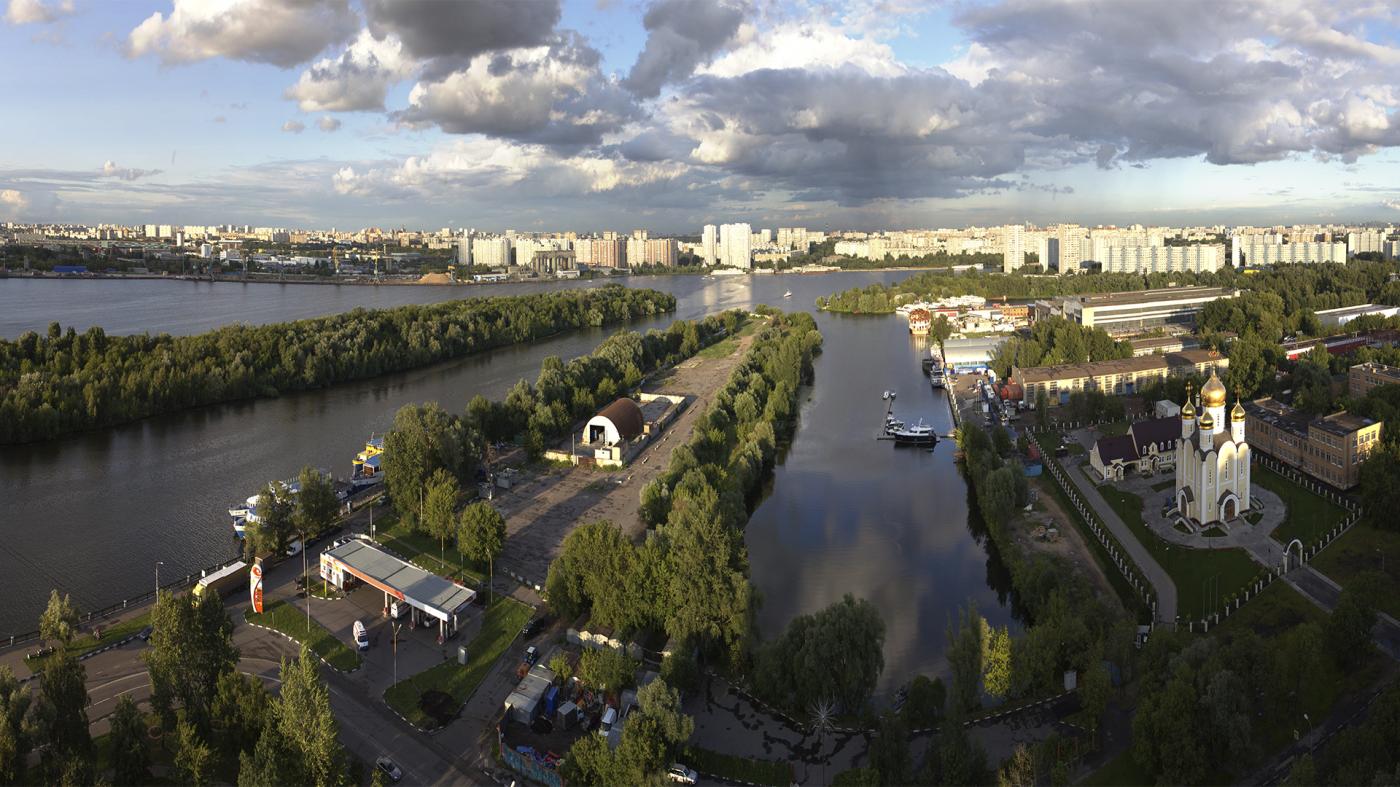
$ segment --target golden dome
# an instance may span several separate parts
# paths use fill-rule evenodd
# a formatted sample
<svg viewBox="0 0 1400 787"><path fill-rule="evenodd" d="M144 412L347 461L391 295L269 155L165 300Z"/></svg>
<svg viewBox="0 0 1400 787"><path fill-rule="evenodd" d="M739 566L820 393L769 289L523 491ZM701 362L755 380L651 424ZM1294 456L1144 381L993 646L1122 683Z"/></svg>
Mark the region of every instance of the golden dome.
<svg viewBox="0 0 1400 787"><path fill-rule="evenodd" d="M1200 426L1202 430L1210 430L1214 425L1214 419L1208 410L1202 414L1200 421Z"/></svg>
<svg viewBox="0 0 1400 787"><path fill-rule="evenodd" d="M1246 420L1247 416L1246 412L1242 405L1241 401L1237 400L1235 405L1231 412L1231 420L1235 422L1242 422Z"/></svg>
<svg viewBox="0 0 1400 787"><path fill-rule="evenodd" d="M1202 406L1206 408L1219 407L1225 404L1227 392L1225 387L1213 371L1211 378L1201 388L1201 398Z"/></svg>
<svg viewBox="0 0 1400 787"><path fill-rule="evenodd" d="M1181 417L1186 420L1195 420L1196 410L1192 403L1188 400L1181 408Z"/></svg>

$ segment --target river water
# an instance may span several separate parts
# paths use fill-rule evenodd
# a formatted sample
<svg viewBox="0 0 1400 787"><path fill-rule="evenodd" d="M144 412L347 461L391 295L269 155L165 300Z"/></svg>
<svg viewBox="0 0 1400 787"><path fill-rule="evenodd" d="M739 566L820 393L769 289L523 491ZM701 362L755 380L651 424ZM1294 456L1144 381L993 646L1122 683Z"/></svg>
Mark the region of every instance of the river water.
<svg viewBox="0 0 1400 787"><path fill-rule="evenodd" d="M410 372L272 399L208 407L51 442L0 450L0 588L8 602L0 608L0 635L33 630L51 586L70 593L81 609L95 609L144 592L153 585L155 561L163 561L163 581L233 556L237 549L225 510L269 479L288 477L306 462L348 475L350 459L371 432L384 432L400 405L433 400L460 412L474 394L500 398L521 377L533 380L545 355L570 357L589 352L609 331L585 330ZM922 351L898 317L855 317L817 313L826 348L816 363L816 385L803 396L799 431L747 530L752 576L763 601L758 620L761 635L774 636L793 616L820 609L849 592L877 603L887 624L885 688L899 684L916 672L941 672L945 622L970 597L995 624L1010 620L999 565L984 546L946 440L933 451L900 448L872 438L883 414L882 390L897 390L900 417L928 419L942 433L952 428L946 402L932 393L917 363ZM144 330L186 334L237 321L261 324L346 310L556 288L558 284L458 288L241 284L168 281L79 281L0 279L0 336L42 329L53 319L80 329L99 324L113 334ZM642 330L735 307L772 306L809 309L818 295L909 275L891 272L739 277L639 277L627 283L671 292L678 297L678 313L632 325Z"/></svg>

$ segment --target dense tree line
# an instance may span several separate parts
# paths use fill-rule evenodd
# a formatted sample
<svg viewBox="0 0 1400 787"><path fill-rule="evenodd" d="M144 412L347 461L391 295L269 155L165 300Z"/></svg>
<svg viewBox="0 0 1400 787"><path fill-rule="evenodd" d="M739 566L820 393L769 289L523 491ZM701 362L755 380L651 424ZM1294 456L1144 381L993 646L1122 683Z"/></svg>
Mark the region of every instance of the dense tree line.
<svg viewBox="0 0 1400 787"><path fill-rule="evenodd" d="M1235 781L1268 750L1267 726L1284 724L1290 732L1305 733L1312 722L1302 716L1320 686L1327 686L1362 666L1374 651L1369 632L1375 621L1375 577L1364 575L1345 590L1332 614L1323 622L1301 622L1277 628L1266 638L1252 629L1224 628L1206 637L1158 628L1138 658L1137 672L1141 677L1138 707L1133 720L1133 756L1139 766L1162 783L1191 785ZM1394 754L1368 755L1359 760L1355 771L1336 761L1328 771L1363 776L1329 782L1339 784L1369 784L1375 768L1394 768ZM1348 743L1372 740L1359 734Z"/></svg>
<svg viewBox="0 0 1400 787"><path fill-rule="evenodd" d="M96 326L81 334L53 323L44 335L28 331L15 340L0 341L0 444L46 439L81 430L106 426L185 408L313 388L409 369L509 344L532 340L563 330L616 323L674 310L675 297L657 291L610 286L601 288L504 297L492 297L379 310L358 309L332 316L263 326L236 325L193 336L109 336Z"/></svg>
<svg viewBox="0 0 1400 787"><path fill-rule="evenodd" d="M551 607L568 617L591 613L593 623L622 631L659 630L739 667L747 650L753 602L742 531L748 517L748 505L757 499L762 481L773 465L779 440L789 438L795 425L798 386L812 379L811 356L819 350L821 338L810 315L765 310L769 324L758 332L746 354L697 420L690 441L673 450L668 468L642 490L642 517L654 530L642 545L633 545L611 523L593 523L577 529L565 539L560 554L549 569L547 593Z"/></svg>
<svg viewBox="0 0 1400 787"><path fill-rule="evenodd" d="M1008 377L1013 366L1025 368L1047 365L1078 363L1129 358L1133 357L1133 348L1127 341L1115 341L1101 328L1089 328L1062 317L1053 317L1032 323L1028 335L1011 336L997 349L992 361L993 368L1004 377Z"/></svg>
<svg viewBox="0 0 1400 787"><path fill-rule="evenodd" d="M1297 759L1286 784L1299 786L1330 785L1341 787L1366 784L1379 785L1400 784L1400 683L1391 682L1371 704L1366 721L1342 730L1322 747Z"/></svg>

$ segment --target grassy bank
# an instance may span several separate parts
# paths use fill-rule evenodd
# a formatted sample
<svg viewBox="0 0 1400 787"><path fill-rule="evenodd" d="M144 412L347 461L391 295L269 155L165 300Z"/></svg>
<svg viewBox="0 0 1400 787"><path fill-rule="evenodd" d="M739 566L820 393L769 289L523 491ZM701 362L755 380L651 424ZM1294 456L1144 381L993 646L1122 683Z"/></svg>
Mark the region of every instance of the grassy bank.
<svg viewBox="0 0 1400 787"><path fill-rule="evenodd" d="M391 686L385 693L385 700L395 710L418 727L429 728L437 725L420 707L420 699L426 691L439 691L448 694L459 704L467 700L528 621L533 612L532 607L507 597L497 597L487 610L480 633L468 644L469 659L465 666L449 660Z"/></svg>
<svg viewBox="0 0 1400 787"><path fill-rule="evenodd" d="M1341 507L1299 486L1268 469L1256 464L1252 469L1251 482L1279 496L1287 508L1286 518L1270 536L1280 543L1285 545L1296 538L1309 545L1345 519L1347 513Z"/></svg>
<svg viewBox="0 0 1400 787"><path fill-rule="evenodd" d="M1353 527L1329 545L1311 561L1313 567L1345 587L1360 573L1384 571L1387 582L1376 602L1379 608L1394 617L1400 618L1400 532L1379 529L1364 522Z"/></svg>
<svg viewBox="0 0 1400 787"><path fill-rule="evenodd" d="M393 517L385 517L383 526L377 523L376 538L380 543L408 559L419 563L429 570L450 578L464 580L475 586L484 582L486 577L485 567L480 567L457 552L454 544L448 543L445 550L440 552L439 541L430 535L413 531Z"/></svg>
<svg viewBox="0 0 1400 787"><path fill-rule="evenodd" d="M103 636L99 639L90 634L75 638L69 645L69 651L79 657L105 646L118 642L140 631L150 624L151 613L148 611L138 616L109 626L100 626ZM37 673L47 656L26 656L26 663Z"/></svg>
<svg viewBox="0 0 1400 787"><path fill-rule="evenodd" d="M1184 618L1198 618L1219 608L1228 596L1242 589L1259 575L1261 568L1241 549L1193 549L1167 543L1146 526L1142 517L1143 503L1139 496L1119 490L1110 485L1103 485L1097 490L1174 581L1178 596L1178 612Z"/></svg>
<svg viewBox="0 0 1400 787"><path fill-rule="evenodd" d="M729 781L778 787L784 787L793 783L793 771L790 763L742 757L713 751L693 746L686 746L682 755L684 763L695 770Z"/></svg>
<svg viewBox="0 0 1400 787"><path fill-rule="evenodd" d="M358 652L339 640L327 629L313 619L308 623L304 610L290 605L283 601L275 601L265 607L265 611L259 615L250 610L245 613L245 620L250 623L264 626L285 634L300 643L306 644L319 656L335 668L345 671L357 668L361 661Z"/></svg>

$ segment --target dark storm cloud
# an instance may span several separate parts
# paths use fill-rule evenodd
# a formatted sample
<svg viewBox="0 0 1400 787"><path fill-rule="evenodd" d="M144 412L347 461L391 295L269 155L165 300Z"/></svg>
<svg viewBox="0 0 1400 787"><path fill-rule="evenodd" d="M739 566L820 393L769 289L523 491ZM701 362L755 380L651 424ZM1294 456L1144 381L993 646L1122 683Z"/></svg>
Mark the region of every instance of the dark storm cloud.
<svg viewBox="0 0 1400 787"><path fill-rule="evenodd" d="M648 7L642 21L648 33L645 46L624 82L625 86L643 98L657 97L663 85L688 78L697 68L732 40L746 16L747 8L743 3L714 0L657 0Z"/></svg>
<svg viewBox="0 0 1400 787"><path fill-rule="evenodd" d="M409 53L417 58L471 58L483 52L540 45L551 37L561 15L559 0L365 0L364 5L370 29L378 38L391 33L400 39Z"/></svg>

